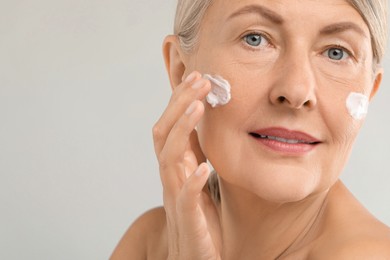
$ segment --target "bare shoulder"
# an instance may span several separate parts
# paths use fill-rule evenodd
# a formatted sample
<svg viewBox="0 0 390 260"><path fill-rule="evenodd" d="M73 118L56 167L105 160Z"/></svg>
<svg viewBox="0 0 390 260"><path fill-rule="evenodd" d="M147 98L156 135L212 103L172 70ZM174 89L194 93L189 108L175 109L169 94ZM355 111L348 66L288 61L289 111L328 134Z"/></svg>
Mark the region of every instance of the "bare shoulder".
<svg viewBox="0 0 390 260"><path fill-rule="evenodd" d="M358 260L362 259L390 259L390 228L370 214L353 196L344 186L340 186L338 191L331 196L335 195L335 199L329 203L329 217L328 222L324 228L325 231L315 244L308 259L332 259L336 260L347 259L354 259Z"/></svg>
<svg viewBox="0 0 390 260"><path fill-rule="evenodd" d="M317 260L327 259L342 260L346 259L363 260L369 259L372 260L390 260L390 230L386 233L370 232L358 233L354 235L351 234L334 238L328 237L330 242L324 242L324 244L320 250L313 250L308 258L309 259Z"/></svg>
<svg viewBox="0 0 390 260"><path fill-rule="evenodd" d="M115 249L109 260L139 259L163 259L167 254L166 227L166 217L164 207L158 207L148 211L142 215L131 225L122 238Z"/></svg>
<svg viewBox="0 0 390 260"><path fill-rule="evenodd" d="M390 239L386 239L378 237L373 237L372 239L368 238L356 239L357 240L346 244L345 246L341 247L334 251L333 255L334 255L333 259L338 260L347 259L366 260L364 259L383 260L390 260Z"/></svg>

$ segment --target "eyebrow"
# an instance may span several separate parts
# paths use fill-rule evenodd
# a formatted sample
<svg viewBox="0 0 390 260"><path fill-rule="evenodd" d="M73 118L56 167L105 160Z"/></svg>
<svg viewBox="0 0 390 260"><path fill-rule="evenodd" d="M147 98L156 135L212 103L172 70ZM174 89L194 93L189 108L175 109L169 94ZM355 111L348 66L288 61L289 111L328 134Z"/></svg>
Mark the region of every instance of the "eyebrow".
<svg viewBox="0 0 390 260"><path fill-rule="evenodd" d="M323 35L328 35L335 34L343 32L350 30L354 31L363 36L367 36L365 32L361 27L354 23L350 22L342 22L340 23L332 24L327 26L320 31L320 34Z"/></svg>
<svg viewBox="0 0 390 260"><path fill-rule="evenodd" d="M248 5L238 10L229 16L227 20L229 20L245 14L257 14L271 21L276 24L284 24L284 19L280 15L273 11L261 5ZM352 30L363 36L367 36L364 30L358 25L354 23L350 22L342 22L340 23L332 24L327 26L320 31L320 35L328 35L335 34L347 31Z"/></svg>
<svg viewBox="0 0 390 260"><path fill-rule="evenodd" d="M242 15L249 14L257 14L267 19L276 24L282 24L284 21L282 17L278 14L271 10L263 6L259 5L248 5L238 10L229 16L227 20L229 20Z"/></svg>

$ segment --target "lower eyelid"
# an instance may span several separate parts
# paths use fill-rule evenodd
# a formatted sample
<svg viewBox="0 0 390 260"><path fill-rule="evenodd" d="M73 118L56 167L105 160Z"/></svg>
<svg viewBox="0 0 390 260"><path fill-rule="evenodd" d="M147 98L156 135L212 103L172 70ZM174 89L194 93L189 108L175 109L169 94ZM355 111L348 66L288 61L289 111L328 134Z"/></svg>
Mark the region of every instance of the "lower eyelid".
<svg viewBox="0 0 390 260"><path fill-rule="evenodd" d="M324 55L321 55L322 57L326 59L326 61L330 62L336 65L344 65L351 64L351 57L347 57L340 60L335 60L328 57Z"/></svg>

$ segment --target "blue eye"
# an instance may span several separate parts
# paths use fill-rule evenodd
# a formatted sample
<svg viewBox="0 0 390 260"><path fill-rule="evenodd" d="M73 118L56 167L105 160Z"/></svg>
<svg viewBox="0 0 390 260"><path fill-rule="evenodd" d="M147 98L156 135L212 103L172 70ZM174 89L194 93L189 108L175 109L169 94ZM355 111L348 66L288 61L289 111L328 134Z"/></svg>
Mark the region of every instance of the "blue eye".
<svg viewBox="0 0 390 260"><path fill-rule="evenodd" d="M256 33L252 33L245 36L244 37L245 42L249 45L255 47L257 47L261 45L267 44L267 40L261 35Z"/></svg>
<svg viewBox="0 0 390 260"><path fill-rule="evenodd" d="M337 61L349 57L349 55L344 49L340 48L331 48L326 51L327 56L331 59Z"/></svg>

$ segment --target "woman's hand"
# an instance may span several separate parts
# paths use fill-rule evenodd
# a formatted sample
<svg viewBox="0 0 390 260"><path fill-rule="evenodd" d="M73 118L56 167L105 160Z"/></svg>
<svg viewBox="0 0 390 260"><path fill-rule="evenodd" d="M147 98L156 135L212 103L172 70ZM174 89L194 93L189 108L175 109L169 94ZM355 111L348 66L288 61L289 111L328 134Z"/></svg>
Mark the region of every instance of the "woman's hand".
<svg viewBox="0 0 390 260"><path fill-rule="evenodd" d="M208 179L210 171L203 154L200 149L196 131L194 129L204 114L204 105L200 100L204 99L211 87L210 81L201 78L199 72L193 72L179 85L175 88L167 108L153 129L153 133L155 150L159 163L161 180L163 185L164 206L167 219L169 260L195 259L200 260L206 259L210 260L220 259L220 250L221 241L219 220L216 209L209 194L202 190Z"/></svg>

